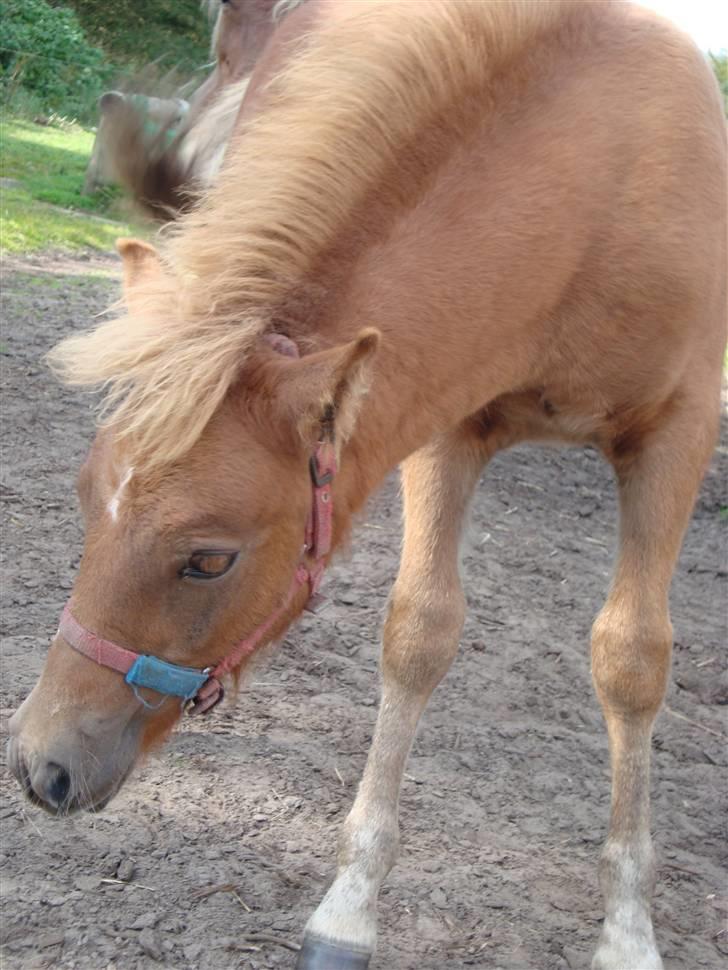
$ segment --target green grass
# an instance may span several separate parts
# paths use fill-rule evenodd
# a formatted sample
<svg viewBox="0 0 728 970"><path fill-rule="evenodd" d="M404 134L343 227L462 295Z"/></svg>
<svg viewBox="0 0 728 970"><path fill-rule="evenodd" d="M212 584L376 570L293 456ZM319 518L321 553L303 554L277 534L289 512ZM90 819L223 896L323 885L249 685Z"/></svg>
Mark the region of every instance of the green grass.
<svg viewBox="0 0 728 970"><path fill-rule="evenodd" d="M25 253L54 248L65 249L85 249L111 250L118 236L134 235L134 230L126 224L58 209L41 202L34 201L29 193L13 189L4 189L0 205L0 253Z"/></svg>
<svg viewBox="0 0 728 970"><path fill-rule="evenodd" d="M94 134L75 125L41 126L19 119L5 119L0 124L0 176L13 182L0 191L0 252L28 252L48 248L91 248L109 250L118 236L139 234L141 229L130 224L121 212L119 193L111 189L89 196L82 195L84 175L94 140Z"/></svg>
<svg viewBox="0 0 728 970"><path fill-rule="evenodd" d="M114 201L115 192L108 192L87 196L81 195L85 172L92 150L94 134L75 125L41 126L18 118L0 122L0 142L2 149L0 164L0 176L22 181L24 189L36 200L64 207L69 207L107 214Z"/></svg>

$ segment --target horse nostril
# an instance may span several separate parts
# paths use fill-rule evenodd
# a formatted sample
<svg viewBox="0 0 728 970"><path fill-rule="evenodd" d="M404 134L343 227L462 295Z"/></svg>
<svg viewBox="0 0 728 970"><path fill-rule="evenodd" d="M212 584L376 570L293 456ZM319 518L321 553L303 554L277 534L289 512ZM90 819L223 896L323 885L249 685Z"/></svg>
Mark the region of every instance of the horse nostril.
<svg viewBox="0 0 728 970"><path fill-rule="evenodd" d="M65 769L56 763L50 762L47 768L48 776L48 780L45 787L46 789L47 800L56 807L60 807L66 800L70 790L71 782L69 774Z"/></svg>

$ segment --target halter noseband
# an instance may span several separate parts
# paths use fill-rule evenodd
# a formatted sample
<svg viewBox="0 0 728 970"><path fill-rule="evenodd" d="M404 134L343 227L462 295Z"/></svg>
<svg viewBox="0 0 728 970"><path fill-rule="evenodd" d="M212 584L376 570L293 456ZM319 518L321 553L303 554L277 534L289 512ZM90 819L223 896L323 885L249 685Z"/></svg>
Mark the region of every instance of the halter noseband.
<svg viewBox="0 0 728 970"><path fill-rule="evenodd" d="M71 647L98 664L120 672L144 706L154 708L137 693L140 687L150 688L161 694L180 697L189 714L202 714L212 709L225 695L219 677L230 673L248 656L252 653L287 610L301 588L308 585L309 597L305 609L315 612L321 601L318 591L325 568L325 559L331 549L333 507L331 483L336 472L336 462L333 443L319 442L309 462L312 485L312 505L306 525L303 550L284 601L270 616L247 637L239 641L217 665L202 669L179 666L149 655L142 655L98 636L81 625L72 614L69 601L63 610L58 632ZM314 560L310 567L305 560L307 556Z"/></svg>

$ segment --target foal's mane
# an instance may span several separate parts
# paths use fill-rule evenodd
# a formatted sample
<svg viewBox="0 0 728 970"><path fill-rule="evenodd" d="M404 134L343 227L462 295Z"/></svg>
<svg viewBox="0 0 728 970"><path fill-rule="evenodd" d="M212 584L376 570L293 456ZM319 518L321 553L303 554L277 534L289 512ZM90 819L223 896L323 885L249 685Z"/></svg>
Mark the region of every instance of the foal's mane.
<svg viewBox="0 0 728 970"><path fill-rule="evenodd" d="M232 145L218 181L193 211L183 217L162 244L162 272L134 287L130 314L102 324L93 332L68 338L51 354L51 363L70 384L105 385L107 414L136 463L167 463L189 451L223 401L257 339L269 326L274 312L352 221L357 207L385 173L403 170L403 146L416 153L418 134L435 119L448 117L448 137L454 138L461 104L475 97L478 112L489 111L488 80L521 60L538 37L566 25L586 6L564 0L541 3L519 0L508 3L448 2L400 3L388 0L346 5L340 17L307 39L286 70L272 81L266 93L266 108Z"/></svg>

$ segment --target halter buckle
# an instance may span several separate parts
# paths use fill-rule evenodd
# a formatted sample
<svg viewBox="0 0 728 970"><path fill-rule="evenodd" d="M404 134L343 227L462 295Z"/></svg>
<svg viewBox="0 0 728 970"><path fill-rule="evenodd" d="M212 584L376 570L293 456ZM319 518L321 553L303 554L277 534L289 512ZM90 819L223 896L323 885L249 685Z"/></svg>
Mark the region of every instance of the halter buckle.
<svg viewBox="0 0 728 970"><path fill-rule="evenodd" d="M304 607L305 611L312 614L317 614L325 608L328 602L328 598L318 593L312 593L309 597Z"/></svg>
<svg viewBox="0 0 728 970"><path fill-rule="evenodd" d="M225 693L223 686L217 678L211 675L213 668L206 668L204 672L208 674L208 679L198 691L196 695L187 702L184 707L186 713L191 716L207 714L223 700Z"/></svg>
<svg viewBox="0 0 728 970"><path fill-rule="evenodd" d="M334 475L334 470L330 468L322 473L319 467L317 454L312 454L309 459L309 467L312 480L315 486L319 488L329 484L333 481Z"/></svg>

